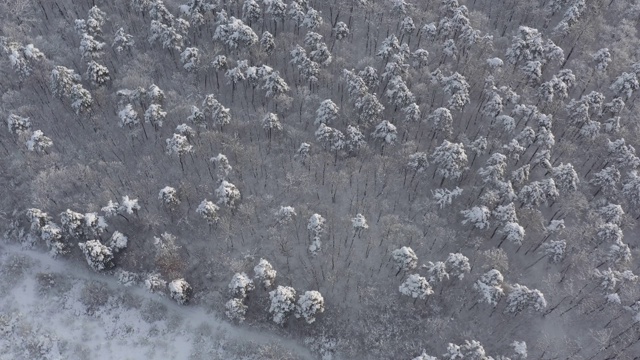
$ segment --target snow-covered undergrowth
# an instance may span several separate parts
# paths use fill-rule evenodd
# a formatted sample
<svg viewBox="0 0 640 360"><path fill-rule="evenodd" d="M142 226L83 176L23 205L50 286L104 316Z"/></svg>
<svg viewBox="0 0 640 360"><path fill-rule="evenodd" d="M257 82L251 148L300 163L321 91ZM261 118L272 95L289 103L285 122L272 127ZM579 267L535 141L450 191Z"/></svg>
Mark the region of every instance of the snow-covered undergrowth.
<svg viewBox="0 0 640 360"><path fill-rule="evenodd" d="M0 246L0 320L0 360L39 359L268 359L311 359L309 352L289 340L279 339L274 335L245 330L229 324L200 307L181 307L170 299L146 292L141 288L123 286L112 278L78 270L64 261L52 259L45 254L12 246Z"/></svg>

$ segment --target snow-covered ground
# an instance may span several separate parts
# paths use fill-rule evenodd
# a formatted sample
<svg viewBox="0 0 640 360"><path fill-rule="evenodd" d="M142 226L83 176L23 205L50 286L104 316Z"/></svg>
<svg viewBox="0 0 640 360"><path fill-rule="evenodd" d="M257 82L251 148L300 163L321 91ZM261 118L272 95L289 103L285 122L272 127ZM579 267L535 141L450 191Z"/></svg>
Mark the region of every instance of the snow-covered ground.
<svg viewBox="0 0 640 360"><path fill-rule="evenodd" d="M295 343L272 335L244 329L230 324L200 307L178 305L170 299L149 293L140 288L123 286L113 278L93 273L88 269L78 269L72 264L32 250L25 250L13 245L0 245L0 342L0 360L39 359L266 359L312 359L311 353Z"/></svg>

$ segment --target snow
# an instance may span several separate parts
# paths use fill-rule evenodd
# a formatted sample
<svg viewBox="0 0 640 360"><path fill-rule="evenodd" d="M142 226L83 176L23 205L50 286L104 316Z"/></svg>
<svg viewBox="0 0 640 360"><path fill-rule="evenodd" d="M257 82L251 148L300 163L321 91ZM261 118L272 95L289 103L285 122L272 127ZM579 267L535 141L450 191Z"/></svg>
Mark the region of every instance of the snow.
<svg viewBox="0 0 640 360"><path fill-rule="evenodd" d="M93 359L97 360L126 359L167 359L208 358L241 359L245 356L258 356L262 346L279 345L284 353L291 353L302 359L313 359L308 350L293 342L267 333L239 328L221 320L220 315L211 312L202 307L182 307L169 299L160 297L135 286L124 287L114 278L88 272L75 264L51 259L48 255L10 245L0 245L0 272L6 270L8 264L15 259L20 259L23 264L23 273L19 278L0 276L0 286L8 291L0 292L0 360L30 359ZM90 297L91 291L101 294L101 298Z"/></svg>

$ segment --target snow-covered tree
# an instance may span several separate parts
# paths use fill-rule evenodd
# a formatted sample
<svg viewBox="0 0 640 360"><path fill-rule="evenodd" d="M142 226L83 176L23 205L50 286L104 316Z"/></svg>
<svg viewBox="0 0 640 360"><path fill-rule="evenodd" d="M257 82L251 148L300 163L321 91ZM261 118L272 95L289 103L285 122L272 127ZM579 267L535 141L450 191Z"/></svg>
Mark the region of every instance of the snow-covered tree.
<svg viewBox="0 0 640 360"><path fill-rule="evenodd" d="M262 88L266 91L266 97L276 97L285 93L289 91L290 89L286 82L280 76L278 71L274 71L264 78L265 83Z"/></svg>
<svg viewBox="0 0 640 360"><path fill-rule="evenodd" d="M168 285L168 290L169 288L171 298L180 304L183 305L187 304L191 298L193 293L193 290L190 284L182 278L171 281Z"/></svg>
<svg viewBox="0 0 640 360"><path fill-rule="evenodd" d="M393 144L397 137L397 129L395 125L386 120L381 121L375 128L375 130L371 134L372 137L381 141L387 144Z"/></svg>
<svg viewBox="0 0 640 360"><path fill-rule="evenodd" d="M141 208L139 204L138 203L138 199L133 199L131 198L127 195L123 196L122 197L119 208L118 209L119 213L130 214L137 214L137 213Z"/></svg>
<svg viewBox="0 0 640 360"><path fill-rule="evenodd" d="M245 320L245 316L248 308L244 303L243 299L233 298L225 303L225 309L226 309L225 313L227 317L231 320L237 320L240 324Z"/></svg>
<svg viewBox="0 0 640 360"><path fill-rule="evenodd" d="M120 120L118 125L121 127L127 126L130 128L138 124L139 124L138 113L134 110L133 105L129 104L125 104L127 105L119 111L118 114Z"/></svg>
<svg viewBox="0 0 640 360"><path fill-rule="evenodd" d="M248 293L252 291L255 287L253 281L244 273L235 273L230 282L228 288L233 297L244 299L243 298L247 297Z"/></svg>
<svg viewBox="0 0 640 360"><path fill-rule="evenodd" d="M501 230L501 233L505 235L505 239L516 244L517 245L521 245L525 235L525 230L522 226L515 222L507 222Z"/></svg>
<svg viewBox="0 0 640 360"><path fill-rule="evenodd" d="M265 259L261 258L258 264L254 267L255 279L261 282L264 288L268 288L274 283L276 276L277 272L269 262Z"/></svg>
<svg viewBox="0 0 640 360"><path fill-rule="evenodd" d="M279 325L283 325L287 319L287 317L296 309L296 292L294 288L286 286L279 286L276 289L269 292L271 302L269 312L273 317L274 322Z"/></svg>
<svg viewBox="0 0 640 360"><path fill-rule="evenodd" d="M416 100L415 97L406 84L406 82L399 76L397 75L392 77L389 81L387 90L386 95L390 102L397 107L401 108L408 105Z"/></svg>
<svg viewBox="0 0 640 360"><path fill-rule="evenodd" d="M108 226L106 222L103 217L94 212L84 214L83 221L83 233L87 238L96 237L100 235L105 231Z"/></svg>
<svg viewBox="0 0 640 360"><path fill-rule="evenodd" d="M321 249L321 236L325 230L325 224L326 220L320 214L314 213L310 218L307 225L307 228L312 238L311 245L309 246L309 250L312 255L316 255Z"/></svg>
<svg viewBox="0 0 640 360"><path fill-rule="evenodd" d="M614 243L610 245L608 254L607 255L609 261L615 264L621 263L625 264L631 262L631 251L628 245L620 239L616 239Z"/></svg>
<svg viewBox="0 0 640 360"><path fill-rule="evenodd" d="M186 47L180 55L180 59L184 69L189 72L195 72L198 68L200 61L200 52L198 48L194 47Z"/></svg>
<svg viewBox="0 0 640 360"><path fill-rule="evenodd" d="M431 356L426 353L426 351L423 351L422 354L417 357L416 357L411 360L439 360L435 357Z"/></svg>
<svg viewBox="0 0 640 360"><path fill-rule="evenodd" d="M406 278L404 282L400 285L399 290L401 294L407 296L411 297L415 299L426 299L427 296L433 294L433 291L431 287L426 278L421 276L417 274L411 274Z"/></svg>
<svg viewBox="0 0 640 360"><path fill-rule="evenodd" d="M160 292L166 289L167 284L165 280L163 280L160 274L151 273L153 274L148 274L144 282L144 287L149 291L153 293Z"/></svg>
<svg viewBox="0 0 640 360"><path fill-rule="evenodd" d="M218 198L218 204L223 204L231 208L235 208L236 204L241 198L241 194L237 187L233 184L224 180L220 184L220 185L215 191L215 193Z"/></svg>
<svg viewBox="0 0 640 360"><path fill-rule="evenodd" d="M123 51L131 49L135 45L135 41L133 40L133 36L125 32L124 28L120 27L116 32L113 40L112 47L119 53Z"/></svg>
<svg viewBox="0 0 640 360"><path fill-rule="evenodd" d="M468 273L472 270L469 262L469 258L460 253L449 253L449 254L445 262L448 273L460 280L464 279L464 273Z"/></svg>
<svg viewBox="0 0 640 360"><path fill-rule="evenodd" d="M355 217L351 219L352 227L354 231L354 235L358 235L359 236L362 232L363 231L369 228L369 226L367 223L366 219L363 214L358 213Z"/></svg>
<svg viewBox="0 0 640 360"><path fill-rule="evenodd" d="M408 168L417 173L421 173L425 171L429 166L428 155L423 152L417 152L410 155L407 165Z"/></svg>
<svg viewBox="0 0 640 360"><path fill-rule="evenodd" d="M537 311L542 311L547 305L547 303L542 292L536 289L530 289L525 286L518 284L509 286L509 292L506 300L507 304L505 309L505 313L519 313L527 308L531 308Z"/></svg>
<svg viewBox="0 0 640 360"><path fill-rule="evenodd" d="M268 31L264 31L260 39L260 45L263 51L268 55L272 54L275 49L275 40L274 35L273 35Z"/></svg>
<svg viewBox="0 0 640 360"><path fill-rule="evenodd" d="M576 172L573 167L573 165L569 163L565 164L561 163L560 165L552 169L552 174L554 178L557 183L560 190L565 191L576 191L579 181L578 176Z"/></svg>
<svg viewBox="0 0 640 360"><path fill-rule="evenodd" d="M104 66L99 64L92 59L87 65L86 78L95 86L101 86L106 85L107 82L110 81L110 77L108 68Z"/></svg>
<svg viewBox="0 0 640 360"><path fill-rule="evenodd" d="M489 227L489 222L488 220L491 214L490 210L485 206L476 206L470 209L461 211L461 214L466 218L461 222L464 224L471 223L474 227L482 230Z"/></svg>
<svg viewBox="0 0 640 360"><path fill-rule="evenodd" d="M565 257L566 249L566 240L552 240L542 246L544 250L546 256L547 254L551 261L556 263L561 261Z"/></svg>
<svg viewBox="0 0 640 360"><path fill-rule="evenodd" d="M518 221L515 206L513 202L503 205L499 205L493 210L492 215L502 224L506 224L512 222L517 223Z"/></svg>
<svg viewBox="0 0 640 360"><path fill-rule="evenodd" d="M103 50L106 44L102 42L97 41L94 37L90 35L85 33L82 37L80 44L80 48L81 56L83 60L93 60L99 58L103 55Z"/></svg>
<svg viewBox="0 0 640 360"><path fill-rule="evenodd" d="M213 39L221 42L226 45L229 49L234 50L240 47L249 47L255 44L260 40L251 27L242 22L243 21L232 16L224 23L218 25L214 33Z"/></svg>
<svg viewBox="0 0 640 360"><path fill-rule="evenodd" d="M595 278L601 281L600 285L602 289L609 292L615 290L616 286L620 283L631 282L635 283L638 281L639 277L629 270L621 271L609 269L601 271L599 269L595 269L593 273Z"/></svg>
<svg viewBox="0 0 640 360"><path fill-rule="evenodd" d="M283 127L275 113L267 113L262 120L262 126L269 134L270 137L272 132L272 131L277 130L275 131L280 131L284 128Z"/></svg>
<svg viewBox="0 0 640 360"><path fill-rule="evenodd" d="M395 266L398 270L398 274L402 271L407 271L416 268L418 259L414 251L409 247L404 246L401 248L397 249L392 252L392 256Z"/></svg>
<svg viewBox="0 0 640 360"><path fill-rule="evenodd" d="M434 263L430 261L422 267L426 268L429 275L429 281L433 283L434 282L441 282L446 278L448 281L449 275L447 271L447 267L445 262L439 261Z"/></svg>
<svg viewBox="0 0 640 360"><path fill-rule="evenodd" d="M350 31L346 23L345 23L341 21L336 23L335 27L333 29L333 33L335 34L335 38L338 40L342 40L346 38L350 35Z"/></svg>
<svg viewBox="0 0 640 360"><path fill-rule="evenodd" d="M478 172L483 179L484 183L494 184L502 180L507 166L507 157L500 153L494 153L487 160L485 166L479 169Z"/></svg>
<svg viewBox="0 0 640 360"><path fill-rule="evenodd" d="M334 122L338 118L339 108L331 99L327 99L322 101L319 107L316 112L316 118L314 122L316 126L322 123L327 124Z"/></svg>
<svg viewBox="0 0 640 360"><path fill-rule="evenodd" d="M82 251L85 256L86 260L90 267L96 271L100 271L109 269L114 266L113 261L113 254L110 248L104 245L98 240L88 240L90 241L78 243L78 245Z"/></svg>
<svg viewBox="0 0 640 360"><path fill-rule="evenodd" d="M456 179L460 177L467 164L467 156L462 143L452 143L446 140L444 140L442 144L435 149L432 155L433 160L437 167L437 173L447 179Z"/></svg>
<svg viewBox="0 0 640 360"><path fill-rule="evenodd" d="M193 146L189 142L187 137L180 134L174 133L171 138L166 139L166 151L169 156L175 154L181 157L189 153L193 152Z"/></svg>
<svg viewBox="0 0 640 360"><path fill-rule="evenodd" d="M275 216L278 224L283 224L288 223L292 221L294 216L297 216L297 214L294 207L290 206L282 206L275 212Z"/></svg>
<svg viewBox="0 0 640 360"><path fill-rule="evenodd" d="M334 128L327 126L323 123L320 123L320 127L316 130L315 135L317 140L322 143L323 147L328 148L333 151L338 151L344 149L345 145L346 145L345 140L346 140L344 134L340 131Z"/></svg>
<svg viewBox="0 0 640 360"><path fill-rule="evenodd" d="M311 30L317 29L319 26L323 24L323 19L320 12L310 7L305 15L301 25L306 27Z"/></svg>
<svg viewBox="0 0 640 360"><path fill-rule="evenodd" d="M299 297L296 308L295 317L298 318L303 317L308 324L315 322L315 318L319 313L323 313L325 309L324 306L324 299L320 292L313 290L311 291L307 291Z"/></svg>
<svg viewBox="0 0 640 360"><path fill-rule="evenodd" d="M617 94L615 95L620 96L624 95L625 99L629 99L635 90L638 90L640 87L640 83L635 73L631 73L623 72L612 84L609 88Z"/></svg>
<svg viewBox="0 0 640 360"><path fill-rule="evenodd" d="M457 187L452 190L447 189L439 188L432 190L432 194L437 204L439 205L440 209L442 209L446 206L451 204L453 199L458 196L462 194L463 189Z"/></svg>
<svg viewBox="0 0 640 360"><path fill-rule="evenodd" d="M623 232L621 228L617 224L611 223L604 223L597 228L597 236L600 243L605 242L610 243L614 243L620 240L622 240L623 236Z"/></svg>
<svg viewBox="0 0 640 360"><path fill-rule="evenodd" d="M11 133L19 135L24 134L28 134L31 129L31 123L30 119L26 117L22 117L11 113L7 119L7 124L8 128Z"/></svg>
<svg viewBox="0 0 640 360"><path fill-rule="evenodd" d="M164 119L166 118L167 112L163 111L161 104L151 104L147 109L144 114L145 122L152 124L156 130L161 127L162 127Z"/></svg>
<svg viewBox="0 0 640 360"><path fill-rule="evenodd" d="M62 230L69 236L79 238L84 235L84 215L68 209L60 214Z"/></svg>
<svg viewBox="0 0 640 360"><path fill-rule="evenodd" d="M82 84L76 84L71 87L70 99L72 108L77 115L87 111L92 107L93 99L89 91L83 88Z"/></svg>
<svg viewBox="0 0 640 360"><path fill-rule="evenodd" d="M165 186L167 187L162 188L159 193L158 199L162 201L162 203L170 207L173 207L179 204L180 202L177 196L177 192L175 188L169 186Z"/></svg>
<svg viewBox="0 0 640 360"><path fill-rule="evenodd" d="M217 212L220 208L212 202L205 199L199 205L195 211L206 220L210 224L208 225L213 225L217 223L219 219Z"/></svg>
<svg viewBox="0 0 640 360"><path fill-rule="evenodd" d="M495 307L500 299L504 296L503 283L504 279L501 273L497 269L492 269L486 273L481 276L479 280L478 279L474 285L474 289L480 292L482 296L481 301L487 302Z"/></svg>
<svg viewBox="0 0 640 360"><path fill-rule="evenodd" d="M39 153L44 152L53 145L53 141L49 137L45 136L41 130L35 130L31 135L32 136L27 140L26 145L29 151L34 151Z"/></svg>
<svg viewBox="0 0 640 360"><path fill-rule="evenodd" d="M260 18L262 17L262 12L259 5L255 0L244 0L242 8L242 16L243 20L250 26Z"/></svg>
<svg viewBox="0 0 640 360"><path fill-rule="evenodd" d="M128 245L128 237L118 231L114 231L107 244L107 245L111 251L115 254L125 249Z"/></svg>
<svg viewBox="0 0 640 360"><path fill-rule="evenodd" d="M69 69L63 66L55 66L51 72L50 81L50 88L54 95L63 98L70 96L73 86L78 83L81 79L80 75L76 74L74 70Z"/></svg>

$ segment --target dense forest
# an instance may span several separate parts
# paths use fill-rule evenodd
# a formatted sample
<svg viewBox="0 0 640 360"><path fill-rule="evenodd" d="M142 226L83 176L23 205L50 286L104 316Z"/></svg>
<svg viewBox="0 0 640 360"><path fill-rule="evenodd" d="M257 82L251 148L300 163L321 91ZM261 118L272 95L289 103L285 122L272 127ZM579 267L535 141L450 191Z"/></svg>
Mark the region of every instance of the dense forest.
<svg viewBox="0 0 640 360"><path fill-rule="evenodd" d="M0 284L5 289L20 286L15 275L25 251L39 251L97 279L146 290L168 305L226 318L231 328L278 337L307 350L317 359L632 359L640 353L640 297L637 261L640 211L639 115L634 107L640 85L639 0L334 0L0 0L0 117L8 125L0 129L0 230ZM249 346L233 355L238 359L295 359L308 357L298 350ZM80 311L95 317L96 308L117 305L121 298L102 291ZM188 359L230 358L215 352L226 343L218 340L215 347L193 346ZM14 348L16 358L55 358L49 346L37 351ZM18 331L10 326L10 305L0 306L0 334ZM61 358L87 358L68 350ZM97 349L90 358L113 358Z"/></svg>

